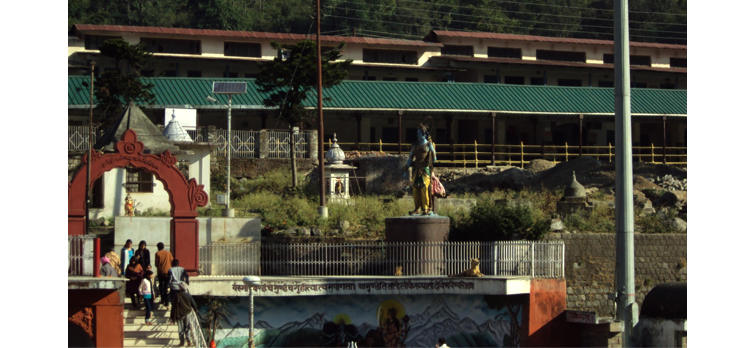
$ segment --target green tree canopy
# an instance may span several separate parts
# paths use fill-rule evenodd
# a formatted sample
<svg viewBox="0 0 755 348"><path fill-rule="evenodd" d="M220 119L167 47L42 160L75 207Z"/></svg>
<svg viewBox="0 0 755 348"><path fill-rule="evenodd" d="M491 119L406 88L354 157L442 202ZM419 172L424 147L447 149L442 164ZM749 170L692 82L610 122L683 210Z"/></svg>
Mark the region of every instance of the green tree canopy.
<svg viewBox="0 0 755 348"><path fill-rule="evenodd" d="M151 104L155 102L155 97L151 90L154 86L150 83L142 83L139 71L150 61L151 53L147 52L143 43L132 45L121 39L111 39L104 42L100 48L102 54L113 59L115 63L116 69L106 71L97 78L94 83L94 93L97 100L97 109L100 113L100 121L105 127L112 121L114 117L121 113L129 103L142 104ZM121 62L124 62L124 69L121 69Z"/></svg>
<svg viewBox="0 0 755 348"><path fill-rule="evenodd" d="M255 82L259 91L268 95L263 101L264 106L280 108L280 119L293 126L314 116L314 112L308 112L302 105L308 94L315 90L317 86L317 58L315 41L305 40L293 45L289 44L285 45L275 42L271 43L272 47L282 53L272 61L264 62L257 62L261 72ZM324 89L337 85L348 76L348 69L353 60L336 61L341 58L344 44L342 41L336 48L322 50L322 85Z"/></svg>

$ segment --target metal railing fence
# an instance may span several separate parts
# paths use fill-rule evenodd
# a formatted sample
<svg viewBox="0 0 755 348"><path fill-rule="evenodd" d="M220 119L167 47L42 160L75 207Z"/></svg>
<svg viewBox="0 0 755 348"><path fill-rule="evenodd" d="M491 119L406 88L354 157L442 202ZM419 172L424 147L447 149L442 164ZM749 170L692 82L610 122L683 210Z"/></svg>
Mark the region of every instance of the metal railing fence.
<svg viewBox="0 0 755 348"><path fill-rule="evenodd" d="M495 154L496 164L523 167L534 159L542 159L557 163L580 157L580 150L583 155L588 155L607 162L615 161L616 147L610 143L606 146L582 146L565 144L561 145L526 145L522 142L519 144L509 145L495 144ZM448 144L434 143L437 156L436 166L450 166L473 167L486 166L492 164L493 152L493 145L476 142L468 144ZM687 165L687 147L655 146L652 142L650 146L632 146L632 157L635 162L646 162L656 164ZM399 143L385 143L380 140L376 143L361 143L337 142L343 151L374 151L389 154L398 154ZM401 153L407 155L411 150L412 143L401 143ZM326 149L332 145L329 140Z"/></svg>
<svg viewBox="0 0 755 348"><path fill-rule="evenodd" d="M189 318L189 322L191 327L191 332L194 339L193 342L195 348L208 348L208 343L205 339L202 331L202 327L199 322L197 313L193 310L186 316Z"/></svg>
<svg viewBox="0 0 755 348"><path fill-rule="evenodd" d="M94 258L94 241L96 236L92 235L79 235L75 236L68 236L68 276L93 276Z"/></svg>
<svg viewBox="0 0 755 348"><path fill-rule="evenodd" d="M526 145L522 142L512 145L496 144L494 147L496 164L523 167L532 160L543 159L557 163L576 158L581 154L592 156L600 160L611 162L615 159L615 145L599 146L551 145ZM231 156L237 158L290 158L290 131L265 130L265 136L261 136L261 131L240 131L231 131ZM493 153L493 145L475 142L468 144L445 144L435 143L438 161L435 166L450 166L473 167L486 166L492 163ZM632 146L632 156L635 162L661 163L672 165L687 165L687 147L657 146L651 143L650 146ZM205 128L195 130L186 130L195 142L209 143L221 145L214 149L213 156L225 157L227 149L226 142L229 137L227 130L218 129L210 132ZM399 143L386 143L379 139L377 143L360 143L338 142L339 146L345 151L374 151L389 154L399 154ZM84 153L89 146L88 142L89 132L88 126L69 126L69 153ZM295 136L295 152L297 158L307 158L314 149L310 148L311 138L315 132L306 130L298 132ZM401 154L408 154L411 149L411 143L401 143ZM332 145L329 139L325 147L326 152ZM93 141L96 142L97 129Z"/></svg>
<svg viewBox="0 0 755 348"><path fill-rule="evenodd" d="M251 243L214 243L199 247L199 260L200 272L204 275L245 275L260 274L260 242L253 242Z"/></svg>
<svg viewBox="0 0 755 348"><path fill-rule="evenodd" d="M68 151L71 153L85 153L90 146L89 139L89 126L68 126ZM91 144L96 143L98 131L96 127L94 129L94 137Z"/></svg>
<svg viewBox="0 0 755 348"><path fill-rule="evenodd" d="M400 266L404 275L443 276L459 274L469 269L472 257L479 259L481 273L491 276L527 276L541 278L559 278L564 276L564 242L518 241L497 241L493 242L413 242L397 243L375 242L268 244L252 243L215 243L200 248L200 267L204 275L311 276L390 275L394 275L396 268Z"/></svg>
<svg viewBox="0 0 755 348"><path fill-rule="evenodd" d="M291 132L285 131L268 131L267 144L267 158L290 158L290 140ZM311 133L307 131L299 131L294 136L294 149L296 158L306 158L309 151L309 140Z"/></svg>

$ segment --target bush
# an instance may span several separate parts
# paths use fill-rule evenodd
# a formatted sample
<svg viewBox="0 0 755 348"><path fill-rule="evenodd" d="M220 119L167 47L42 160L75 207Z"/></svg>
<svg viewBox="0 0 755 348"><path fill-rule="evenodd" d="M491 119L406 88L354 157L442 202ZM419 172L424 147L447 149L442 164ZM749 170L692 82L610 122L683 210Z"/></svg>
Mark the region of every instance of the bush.
<svg viewBox="0 0 755 348"><path fill-rule="evenodd" d="M550 229L550 222L541 211L524 205L510 206L506 204L496 202L489 196L481 199L469 214L463 214L453 217L450 239L458 241L486 241L509 240L518 235L524 239L533 240L541 239Z"/></svg>
<svg viewBox="0 0 755 348"><path fill-rule="evenodd" d="M615 215L613 210L606 205L596 205L592 211L584 211L568 215L568 216L563 219L565 229L570 231L579 232L610 233L615 232Z"/></svg>

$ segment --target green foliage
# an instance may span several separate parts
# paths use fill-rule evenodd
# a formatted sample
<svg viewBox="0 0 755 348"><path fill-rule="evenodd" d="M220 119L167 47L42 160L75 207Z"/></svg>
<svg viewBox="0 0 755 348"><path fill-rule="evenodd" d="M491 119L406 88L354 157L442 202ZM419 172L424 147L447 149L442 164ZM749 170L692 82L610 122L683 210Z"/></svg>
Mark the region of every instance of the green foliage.
<svg viewBox="0 0 755 348"><path fill-rule="evenodd" d="M613 0L572 0L568 2L549 0L512 1L480 0L323 0L321 6L322 19L321 28L324 33L350 34L353 29L361 36L390 36L417 39L423 37L431 30L458 30L601 39L613 39ZM68 0L68 28L77 23L130 25L208 29L276 32L311 34L314 8L312 0L150 0L128 1L88 0ZM633 0L629 2L630 20L630 37L631 41L662 42L686 44L687 30L687 0Z"/></svg>
<svg viewBox="0 0 755 348"><path fill-rule="evenodd" d="M150 207L142 211L139 211L139 216L148 217L164 217L171 216L171 212L163 210Z"/></svg>
<svg viewBox="0 0 755 348"><path fill-rule="evenodd" d="M639 213L639 209L635 209L635 230L644 233L678 233L673 227L672 221L678 216L678 211L674 209L669 209L664 212L660 212L655 214L651 214L643 215Z"/></svg>
<svg viewBox="0 0 755 348"><path fill-rule="evenodd" d="M482 241L509 240L517 234L523 238L529 240L541 239L550 228L550 222L540 210L532 208L524 204L517 204L511 205L501 202L497 202L489 197L482 197L468 215L456 218L449 238L453 240L466 241Z"/></svg>
<svg viewBox="0 0 755 348"><path fill-rule="evenodd" d="M95 79L94 86L94 92L97 102L97 110L101 113L100 120L105 125L109 124L115 116L119 115L129 103L142 104L151 104L155 103L155 97L151 90L154 86L150 83L143 83L140 78L139 72L142 66L148 63L152 53L147 52L143 43L132 45L121 39L113 39L104 41L100 48L102 54L114 60L117 70L108 70ZM120 69L121 61L125 62L125 70Z"/></svg>
<svg viewBox="0 0 755 348"><path fill-rule="evenodd" d="M606 205L596 205L592 211L587 212L583 211L569 215L563 219L564 226L566 230L576 232L609 233L615 232L615 215L613 210Z"/></svg>
<svg viewBox="0 0 755 348"><path fill-rule="evenodd" d="M289 52L288 58L277 57L272 61L257 63L260 69L259 77L255 81L258 90L268 96L263 101L264 106L280 108L280 116L282 120L293 126L314 116L314 112L306 111L302 104L309 94L317 88L318 80L316 43L307 39L296 44L282 44L275 42L270 43L276 50ZM341 57L344 44L342 41L335 49L322 51L322 87L327 88L337 85L348 76L348 69L351 64L351 59L339 62L333 63Z"/></svg>

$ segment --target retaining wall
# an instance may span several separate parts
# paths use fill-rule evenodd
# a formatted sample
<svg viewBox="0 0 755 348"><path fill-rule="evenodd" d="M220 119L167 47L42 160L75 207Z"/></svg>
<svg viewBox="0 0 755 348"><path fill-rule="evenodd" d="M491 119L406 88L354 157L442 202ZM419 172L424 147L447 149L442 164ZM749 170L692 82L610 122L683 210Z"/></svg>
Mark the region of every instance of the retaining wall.
<svg viewBox="0 0 755 348"><path fill-rule="evenodd" d="M574 310L596 311L600 317L614 317L614 302L608 296L614 292L615 256L615 234L611 233L600 234L588 233L548 233L544 240L563 240L565 244L565 268L567 299L567 308ZM640 308L647 293L656 285L664 282L687 281L687 234L635 234L635 274L636 300Z"/></svg>

